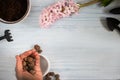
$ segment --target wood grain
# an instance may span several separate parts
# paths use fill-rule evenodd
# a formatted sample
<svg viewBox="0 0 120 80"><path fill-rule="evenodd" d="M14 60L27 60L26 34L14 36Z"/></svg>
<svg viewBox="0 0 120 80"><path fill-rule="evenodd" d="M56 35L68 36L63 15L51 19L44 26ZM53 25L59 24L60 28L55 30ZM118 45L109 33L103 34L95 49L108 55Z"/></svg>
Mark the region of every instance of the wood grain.
<svg viewBox="0 0 120 80"><path fill-rule="evenodd" d="M51 65L50 71L53 71L57 73L60 73L61 77L61 80L90 80L88 79L95 80L113 80L120 79L120 35L116 31L110 32L102 25L105 25L105 21L104 18L107 17L114 17L120 20L120 15L114 15L107 13L106 12L110 9L116 6L120 6L119 1L120 3L120 0L117 0L105 8L101 7L97 4L83 8L81 8L78 14L73 16L61 19L56 22L48 29L41 29L39 23L39 16L41 12L42 9L58 1L59 0L31 0L32 4L32 8L30 13L28 17L22 22L15 24L8 24L0 23L0 35L3 35L4 30L6 29L10 29L14 40L13 42L9 43L6 40L0 41L0 80L16 80L15 75L15 55L22 53L27 50L32 48L35 44L40 44L43 51L42 54L46 56L50 61ZM88 0L86 0L76 0L76 2L84 2Z"/></svg>

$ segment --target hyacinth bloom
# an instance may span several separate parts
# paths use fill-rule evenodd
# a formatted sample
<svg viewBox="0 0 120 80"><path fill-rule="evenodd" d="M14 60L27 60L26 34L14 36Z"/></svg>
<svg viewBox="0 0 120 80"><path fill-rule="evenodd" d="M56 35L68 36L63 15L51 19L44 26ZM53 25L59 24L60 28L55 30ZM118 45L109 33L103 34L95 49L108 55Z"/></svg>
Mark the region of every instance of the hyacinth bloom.
<svg viewBox="0 0 120 80"><path fill-rule="evenodd" d="M79 8L79 7L75 2L74 4L73 0L62 0L64 1L60 1L52 5L47 7L48 8L43 9L43 10L40 16L40 24L42 28L47 28L53 23L57 20L64 17L67 17L73 14L78 12Z"/></svg>

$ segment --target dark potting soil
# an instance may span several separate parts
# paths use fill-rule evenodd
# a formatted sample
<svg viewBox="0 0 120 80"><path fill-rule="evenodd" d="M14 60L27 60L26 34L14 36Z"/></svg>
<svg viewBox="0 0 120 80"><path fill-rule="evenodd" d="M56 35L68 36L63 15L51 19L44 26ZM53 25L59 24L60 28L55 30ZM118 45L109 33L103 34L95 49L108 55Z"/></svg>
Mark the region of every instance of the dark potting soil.
<svg viewBox="0 0 120 80"><path fill-rule="evenodd" d="M27 0L0 0L0 18L1 18L6 21L15 21L21 18L22 17L23 17L27 10Z"/></svg>

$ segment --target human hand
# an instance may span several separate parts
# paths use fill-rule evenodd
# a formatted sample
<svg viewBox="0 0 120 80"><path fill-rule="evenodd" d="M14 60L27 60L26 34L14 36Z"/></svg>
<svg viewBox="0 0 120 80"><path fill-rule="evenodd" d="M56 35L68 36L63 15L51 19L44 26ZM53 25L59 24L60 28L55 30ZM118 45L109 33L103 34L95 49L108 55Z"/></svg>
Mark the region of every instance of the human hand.
<svg viewBox="0 0 120 80"><path fill-rule="evenodd" d="M43 78L42 77L42 73L40 67L40 57L38 53L37 54L36 50L32 49L32 50L27 51L22 54L16 56L16 74L17 80L42 80ZM22 62L24 58L28 57L29 56L31 55L34 56L36 60L35 62L34 71L35 69L35 74L33 75L28 72L29 71L24 71L23 68Z"/></svg>

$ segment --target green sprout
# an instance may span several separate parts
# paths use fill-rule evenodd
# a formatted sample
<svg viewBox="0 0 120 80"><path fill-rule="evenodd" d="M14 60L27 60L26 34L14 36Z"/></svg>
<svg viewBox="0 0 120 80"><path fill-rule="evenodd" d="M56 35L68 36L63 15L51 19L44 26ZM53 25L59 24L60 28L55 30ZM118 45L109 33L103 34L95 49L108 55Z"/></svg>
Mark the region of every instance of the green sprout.
<svg viewBox="0 0 120 80"><path fill-rule="evenodd" d="M103 7L104 6L105 7L109 5L110 3L114 1L115 0L100 0Z"/></svg>

